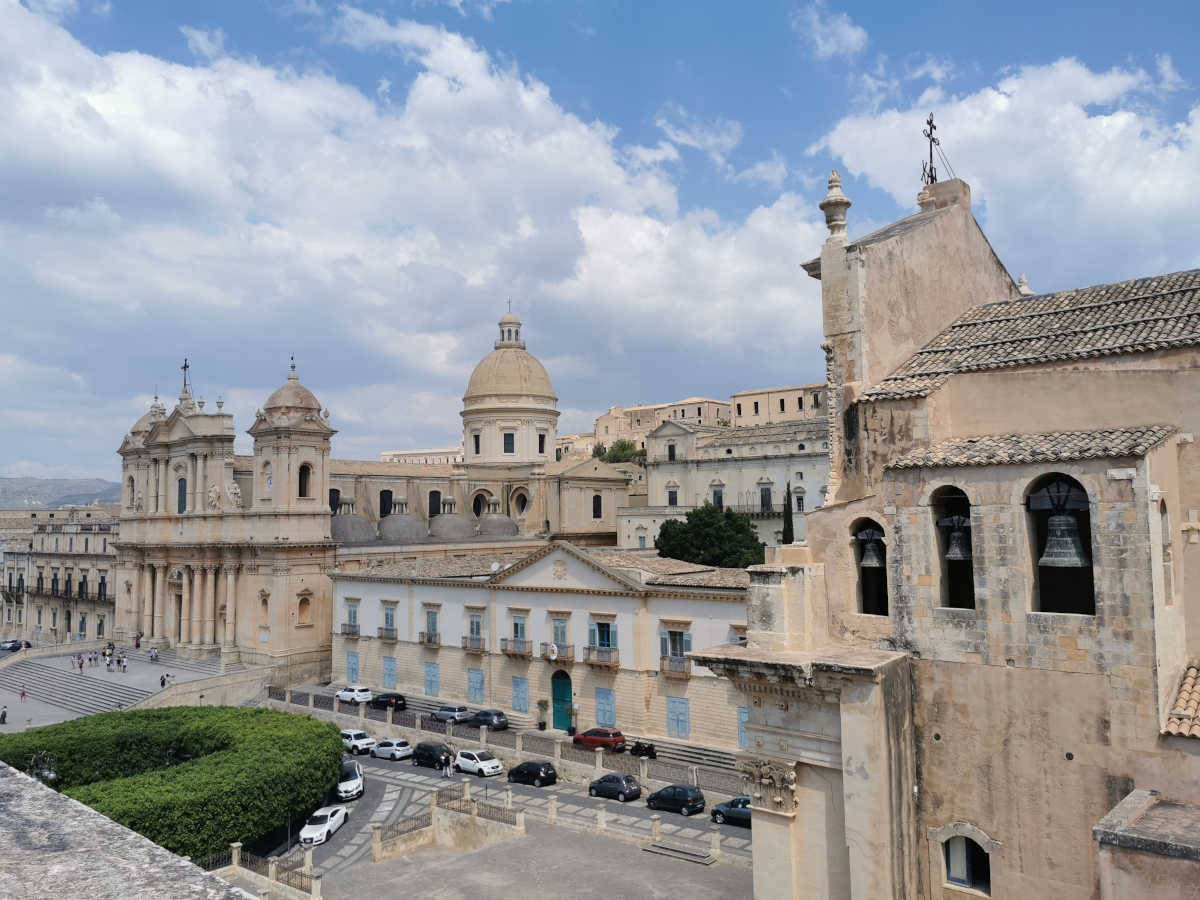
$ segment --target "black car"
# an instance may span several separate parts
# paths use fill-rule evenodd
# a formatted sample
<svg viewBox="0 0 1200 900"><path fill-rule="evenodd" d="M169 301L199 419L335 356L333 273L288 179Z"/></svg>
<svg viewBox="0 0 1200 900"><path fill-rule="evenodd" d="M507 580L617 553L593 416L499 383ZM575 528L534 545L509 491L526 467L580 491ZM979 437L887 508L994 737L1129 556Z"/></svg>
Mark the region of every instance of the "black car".
<svg viewBox="0 0 1200 900"><path fill-rule="evenodd" d="M655 810L659 809L678 812L685 817L705 810L705 797L698 787L691 785L674 784L666 787L648 796L646 802L647 808Z"/></svg>
<svg viewBox="0 0 1200 900"><path fill-rule="evenodd" d="M386 709L391 708L395 710L406 710L406 702L405 697L401 694L392 692L375 694L369 702L368 700L368 706L375 709Z"/></svg>
<svg viewBox="0 0 1200 900"><path fill-rule="evenodd" d="M714 806L711 811L712 821L718 824L728 823L747 827L751 827L751 819L750 798L746 796L740 796Z"/></svg>
<svg viewBox="0 0 1200 900"><path fill-rule="evenodd" d="M413 766L423 766L438 769L443 769L453 761L453 754L448 746L442 743L434 742L421 742L416 745L412 757Z"/></svg>
<svg viewBox="0 0 1200 900"><path fill-rule="evenodd" d="M539 761L528 761L519 764L508 771L508 781L541 787L545 785L554 785L557 781L557 772L550 763Z"/></svg>
<svg viewBox="0 0 1200 900"><path fill-rule="evenodd" d="M506 730L509 726L509 722L505 713L499 709L479 710L461 724L476 726L485 726L491 731Z"/></svg>
<svg viewBox="0 0 1200 900"><path fill-rule="evenodd" d="M13 652L18 651L24 648L31 648L31 642L18 639L11 639L0 642L0 651L9 651Z"/></svg>
<svg viewBox="0 0 1200 900"><path fill-rule="evenodd" d="M589 795L594 797L599 796L618 800L624 802L640 797L641 789L636 778L630 775L609 774L591 782L589 786Z"/></svg>

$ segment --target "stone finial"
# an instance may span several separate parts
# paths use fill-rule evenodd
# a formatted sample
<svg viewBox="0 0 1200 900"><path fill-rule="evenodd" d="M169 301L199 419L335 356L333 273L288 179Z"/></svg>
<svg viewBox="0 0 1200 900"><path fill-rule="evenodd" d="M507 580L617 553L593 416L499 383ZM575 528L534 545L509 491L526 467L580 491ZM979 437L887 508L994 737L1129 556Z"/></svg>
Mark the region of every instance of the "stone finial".
<svg viewBox="0 0 1200 900"><path fill-rule="evenodd" d="M224 399L219 394L216 400L216 404L218 411L222 410L224 405Z"/></svg>
<svg viewBox="0 0 1200 900"><path fill-rule="evenodd" d="M1023 272L1019 277L1017 286L1020 296L1034 296L1035 292L1030 287L1027 281L1026 275Z"/></svg>
<svg viewBox="0 0 1200 900"><path fill-rule="evenodd" d="M852 204L849 198L842 192L840 175L836 169L831 171L828 182L828 194L818 207L825 213L826 220L830 233L830 240L845 240L846 234L846 212Z"/></svg>

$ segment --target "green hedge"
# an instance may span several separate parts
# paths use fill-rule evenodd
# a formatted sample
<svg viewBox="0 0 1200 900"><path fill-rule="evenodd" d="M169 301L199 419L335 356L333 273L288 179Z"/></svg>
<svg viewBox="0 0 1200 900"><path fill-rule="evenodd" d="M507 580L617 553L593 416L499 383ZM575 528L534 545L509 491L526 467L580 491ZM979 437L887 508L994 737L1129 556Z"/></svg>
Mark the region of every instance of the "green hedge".
<svg viewBox="0 0 1200 900"><path fill-rule="evenodd" d="M57 777L54 783L63 792L178 854L199 858L220 851L235 841L250 843L280 826L291 813L294 822L325 801L336 780L343 751L337 727L308 717L264 709L177 707L107 713L0 737L0 760L26 772L35 753L45 752Z"/></svg>

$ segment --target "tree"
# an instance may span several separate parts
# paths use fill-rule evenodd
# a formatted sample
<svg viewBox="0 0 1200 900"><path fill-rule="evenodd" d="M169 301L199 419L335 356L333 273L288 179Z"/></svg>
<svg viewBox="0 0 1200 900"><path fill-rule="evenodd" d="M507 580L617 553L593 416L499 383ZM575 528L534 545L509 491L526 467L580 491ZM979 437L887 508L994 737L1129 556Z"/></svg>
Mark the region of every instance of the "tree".
<svg viewBox="0 0 1200 900"><path fill-rule="evenodd" d="M686 521L670 520L663 523L655 543L660 555L699 564L736 568L764 563L764 549L748 516L707 504L687 513Z"/></svg>
<svg viewBox="0 0 1200 900"><path fill-rule="evenodd" d="M628 462L634 459L638 453L638 449L633 441L626 439L618 439L612 443L603 456L603 461L610 463L617 463Z"/></svg>
<svg viewBox="0 0 1200 900"><path fill-rule="evenodd" d="M790 481L786 486L784 498L784 509L782 539L782 544L790 544L794 542L794 530Z"/></svg>
<svg viewBox="0 0 1200 900"><path fill-rule="evenodd" d="M594 445L592 453L593 458L603 458L606 452L605 446L601 443L598 443Z"/></svg>

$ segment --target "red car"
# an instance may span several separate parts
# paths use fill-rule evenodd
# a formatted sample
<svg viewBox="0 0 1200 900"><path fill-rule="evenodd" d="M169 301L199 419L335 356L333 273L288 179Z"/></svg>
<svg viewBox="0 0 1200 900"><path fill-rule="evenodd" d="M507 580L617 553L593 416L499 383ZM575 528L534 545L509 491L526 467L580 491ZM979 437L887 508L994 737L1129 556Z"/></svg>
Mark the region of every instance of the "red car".
<svg viewBox="0 0 1200 900"><path fill-rule="evenodd" d="M616 728L597 727L576 735L572 741L576 745L591 748L599 747L616 752L623 752L626 748L625 736Z"/></svg>

